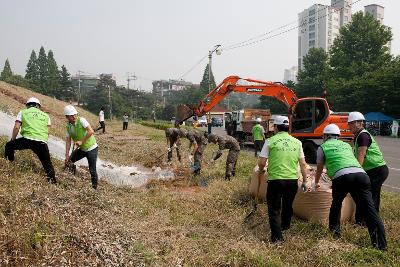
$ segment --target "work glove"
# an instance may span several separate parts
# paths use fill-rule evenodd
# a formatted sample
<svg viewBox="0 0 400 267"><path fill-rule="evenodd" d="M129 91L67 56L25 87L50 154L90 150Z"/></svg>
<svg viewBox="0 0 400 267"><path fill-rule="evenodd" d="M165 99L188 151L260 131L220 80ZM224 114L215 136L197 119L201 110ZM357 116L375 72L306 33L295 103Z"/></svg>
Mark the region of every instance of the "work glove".
<svg viewBox="0 0 400 267"><path fill-rule="evenodd" d="M167 149L168 152L171 152L172 150L169 146Z"/></svg>
<svg viewBox="0 0 400 267"><path fill-rule="evenodd" d="M192 155L189 155L189 162L192 163L194 158Z"/></svg>

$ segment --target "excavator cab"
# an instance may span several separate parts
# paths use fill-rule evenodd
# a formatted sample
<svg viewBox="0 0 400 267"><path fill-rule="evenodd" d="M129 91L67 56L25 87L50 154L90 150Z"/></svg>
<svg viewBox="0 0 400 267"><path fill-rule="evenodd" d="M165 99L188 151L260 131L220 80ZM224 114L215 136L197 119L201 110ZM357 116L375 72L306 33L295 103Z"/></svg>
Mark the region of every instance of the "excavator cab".
<svg viewBox="0 0 400 267"><path fill-rule="evenodd" d="M292 118L291 133L314 133L316 128L320 126L325 120L329 115L329 108L327 103L325 99L321 98L305 98L297 101L295 105L292 110Z"/></svg>
<svg viewBox="0 0 400 267"><path fill-rule="evenodd" d="M318 146L312 138L319 139L323 136L321 131L316 129L323 124L325 124L330 112L328 105L325 99L321 98L304 98L296 101L292 109L292 113L291 134L302 141L303 149L306 160L309 163L316 163L317 150Z"/></svg>

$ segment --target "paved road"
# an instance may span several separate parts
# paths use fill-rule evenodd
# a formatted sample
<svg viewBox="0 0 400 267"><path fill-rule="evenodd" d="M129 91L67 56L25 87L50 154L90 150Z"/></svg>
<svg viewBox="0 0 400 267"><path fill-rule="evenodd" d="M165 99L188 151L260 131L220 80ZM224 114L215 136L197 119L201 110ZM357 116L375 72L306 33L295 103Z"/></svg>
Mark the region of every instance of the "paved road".
<svg viewBox="0 0 400 267"><path fill-rule="evenodd" d="M400 138L382 137L379 136L374 138L379 145L389 168L389 175L388 179L384 182L384 189L386 190L400 193Z"/></svg>
<svg viewBox="0 0 400 267"><path fill-rule="evenodd" d="M389 168L389 177L385 182L383 186L385 190L400 193L400 139L398 138L385 137L377 136L375 139L379 145ZM215 127L211 129L213 133L226 135L226 133L223 127ZM203 130L208 130L205 128L200 128Z"/></svg>

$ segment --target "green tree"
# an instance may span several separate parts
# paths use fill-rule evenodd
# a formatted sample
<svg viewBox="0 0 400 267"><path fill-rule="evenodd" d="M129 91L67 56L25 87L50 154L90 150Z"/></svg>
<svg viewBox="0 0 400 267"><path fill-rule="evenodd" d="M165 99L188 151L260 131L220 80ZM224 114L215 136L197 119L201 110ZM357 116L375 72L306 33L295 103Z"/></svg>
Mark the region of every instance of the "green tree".
<svg viewBox="0 0 400 267"><path fill-rule="evenodd" d="M38 68L38 89L37 87L38 92L45 93L46 93L47 90L46 90L48 75L48 63L46 54L45 50L42 45L42 47L40 49L38 58L37 62Z"/></svg>
<svg viewBox="0 0 400 267"><path fill-rule="evenodd" d="M294 81L290 80L289 80L285 83L284 84L285 86L293 90L294 92L296 88L296 83Z"/></svg>
<svg viewBox="0 0 400 267"><path fill-rule="evenodd" d="M10 77L14 76L13 75L10 64L8 59L6 59L4 67L2 73L1 71L0 80L7 81Z"/></svg>
<svg viewBox="0 0 400 267"><path fill-rule="evenodd" d="M38 60L36 54L37 53L33 50L32 50L29 61L28 60L26 71L25 78L29 83L31 89L37 89L39 82L39 73Z"/></svg>
<svg viewBox="0 0 400 267"><path fill-rule="evenodd" d="M266 96L261 96L259 99L259 101L258 108L265 109L270 109L271 113L274 114L287 114L288 112L288 110L284 104L278 100L272 97Z"/></svg>
<svg viewBox="0 0 400 267"><path fill-rule="evenodd" d="M369 14L364 15L361 11L352 16L352 22L348 24L340 29L340 35L335 39L330 51L330 65L332 68L333 77L336 79L342 79L349 80L355 77L360 77L365 74L379 69L389 64L391 60L391 56L386 45L392 38L391 30L387 28Z"/></svg>
<svg viewBox="0 0 400 267"><path fill-rule="evenodd" d="M216 86L216 85L213 73L211 69L211 77L210 74L209 69L209 65L208 63L204 71L202 80L200 83L200 88L204 90L201 91L205 91L208 92L209 90L209 75L210 77L210 90L213 90Z"/></svg>
<svg viewBox="0 0 400 267"><path fill-rule="evenodd" d="M304 97L321 96L326 88L329 79L328 77L329 69L328 60L328 56L325 51L321 48L311 48L303 59L303 68L299 71L298 76L298 82L295 87L296 87L296 93L299 98Z"/></svg>
<svg viewBox="0 0 400 267"><path fill-rule="evenodd" d="M70 74L67 69L63 64L59 75L60 79L59 83L60 85L60 93L59 97L64 100L71 101L74 99L75 95L74 90L73 92L72 84L70 76Z"/></svg>
<svg viewBox="0 0 400 267"><path fill-rule="evenodd" d="M46 90L46 94L50 96L54 96L58 98L60 98L62 93L60 89L60 74L58 68L58 66L54 57L52 50L48 50L47 61L47 80L46 85L47 83Z"/></svg>
<svg viewBox="0 0 400 267"><path fill-rule="evenodd" d="M96 88L92 90L87 93L87 99L83 99L84 104L86 101L86 106L88 110L96 114L98 113L101 107L105 107L106 109L105 115L109 118L110 112L109 114L110 106L108 95L110 89L112 92L116 87L116 83L112 78L110 75L106 75L102 74L101 76L100 74L100 79Z"/></svg>
<svg viewBox="0 0 400 267"><path fill-rule="evenodd" d="M6 82L14 85L22 87L29 88L29 84L28 82L23 76L19 75L12 75L6 79Z"/></svg>
<svg viewBox="0 0 400 267"><path fill-rule="evenodd" d="M394 61L389 65L373 72L369 72L361 77L355 77L350 80L339 80L334 86L335 89L334 94L336 96L333 103L335 110L351 111L356 110L365 113L373 111L379 111L396 117L400 115L400 79L399 75L400 71L400 61Z"/></svg>

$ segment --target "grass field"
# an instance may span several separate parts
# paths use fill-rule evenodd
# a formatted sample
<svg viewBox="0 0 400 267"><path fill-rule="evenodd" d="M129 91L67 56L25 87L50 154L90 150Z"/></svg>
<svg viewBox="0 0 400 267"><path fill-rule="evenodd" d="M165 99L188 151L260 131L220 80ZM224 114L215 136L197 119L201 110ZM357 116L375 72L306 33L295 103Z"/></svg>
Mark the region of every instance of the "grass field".
<svg viewBox="0 0 400 267"><path fill-rule="evenodd" d="M240 153L237 175L230 183L223 180L226 154L212 166L206 166L199 178L191 176L186 163L165 164L166 143L163 131L131 123L128 131L122 131L122 121L107 122L107 134L96 135L100 148L100 157L118 164L141 164L148 167L157 166L174 169L177 180L161 182L154 181L142 188L116 187L101 180L98 191L91 190L89 174L83 169L75 176L63 171L62 163L54 159L59 185L47 184L40 164L30 151L17 152L15 162L11 163L3 159L5 137L0 138L0 265L67 266L282 266L400 266L400 222L399 195L383 192L381 214L385 224L389 248L386 253L372 249L367 230L350 224L343 225L343 237L336 240L331 237L326 226L308 222L294 218L291 229L285 232L286 242L280 247L269 242L269 228L264 204L251 219L245 222L244 218L250 209L250 199L247 193L248 177L257 160L249 153ZM21 88L16 89L0 82L0 110L16 113L24 105L12 97L1 92L9 88L26 98L32 94ZM55 135L63 137L64 119L61 112L65 103L37 95L46 106L55 108L51 113ZM205 161L209 160L216 146L211 145L206 148ZM96 116L82 111L92 124L96 122ZM184 141L184 156L188 153L188 142ZM205 181L209 183L207 187L198 186Z"/></svg>

